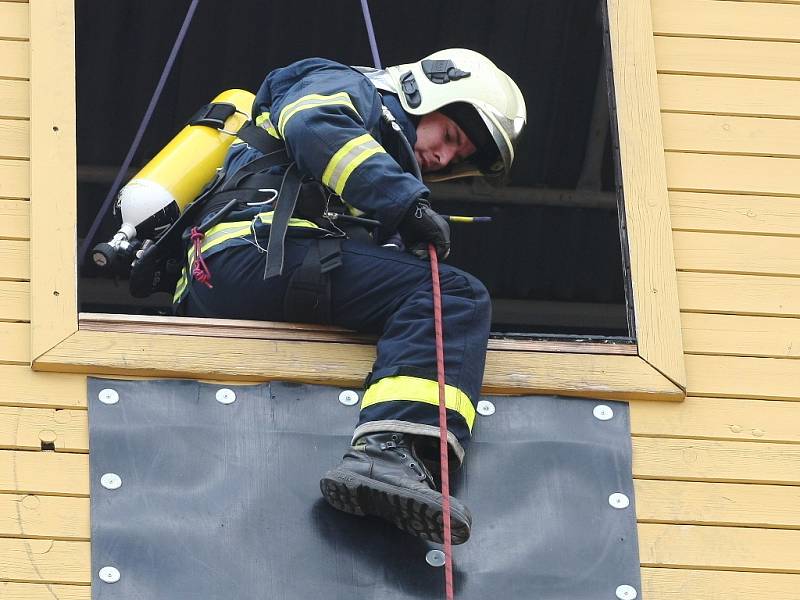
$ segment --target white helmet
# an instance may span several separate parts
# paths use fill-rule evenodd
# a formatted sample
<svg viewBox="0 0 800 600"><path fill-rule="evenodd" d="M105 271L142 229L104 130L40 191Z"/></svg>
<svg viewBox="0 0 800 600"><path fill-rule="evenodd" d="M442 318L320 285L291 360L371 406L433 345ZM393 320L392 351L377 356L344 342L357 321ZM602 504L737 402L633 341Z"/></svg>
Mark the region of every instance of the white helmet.
<svg viewBox="0 0 800 600"><path fill-rule="evenodd" d="M377 88L396 93L405 111L413 115L423 115L439 110L452 117L466 114L459 106L470 105L480 118L476 123L482 123L489 132L465 131L479 149L476 156L440 172L433 173L435 179L445 179L469 175L507 176L514 159L514 146L526 121L526 110L523 96L514 81L491 61L480 53L462 48L455 48L436 52L417 62L388 67L385 71L362 69ZM493 142L481 148L474 138L477 132ZM457 117L456 121L464 128L465 122Z"/></svg>

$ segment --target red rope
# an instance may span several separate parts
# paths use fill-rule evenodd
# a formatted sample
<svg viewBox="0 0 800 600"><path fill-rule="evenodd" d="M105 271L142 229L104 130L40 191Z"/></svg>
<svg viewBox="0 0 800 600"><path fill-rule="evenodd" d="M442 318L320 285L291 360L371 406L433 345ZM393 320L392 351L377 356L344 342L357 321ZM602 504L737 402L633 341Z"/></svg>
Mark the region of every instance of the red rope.
<svg viewBox="0 0 800 600"><path fill-rule="evenodd" d="M209 288L213 287L211 283L211 274L210 270L202 256L202 241L206 235L193 226L191 233L191 239L194 249L194 259L192 267L192 275L194 279L204 284Z"/></svg>
<svg viewBox="0 0 800 600"><path fill-rule="evenodd" d="M441 296L437 251L433 244L429 244L428 249L430 258L433 286L434 320L435 328L437 372L439 396L440 450L441 483L443 498L443 514L445 569L445 586L446 600L453 600L454 596L452 561L452 553L449 480L448 437L445 390L445 372L443 338Z"/></svg>

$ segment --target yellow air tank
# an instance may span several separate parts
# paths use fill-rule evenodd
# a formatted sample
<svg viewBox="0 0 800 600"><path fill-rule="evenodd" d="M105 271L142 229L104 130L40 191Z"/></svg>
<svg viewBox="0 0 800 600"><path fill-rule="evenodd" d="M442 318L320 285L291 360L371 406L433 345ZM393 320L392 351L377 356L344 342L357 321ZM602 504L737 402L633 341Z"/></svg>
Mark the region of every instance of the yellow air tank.
<svg viewBox="0 0 800 600"><path fill-rule="evenodd" d="M232 89L220 94L211 102L230 105L237 110L225 118L224 128L220 129L199 124L186 126L119 191L118 200L122 223L118 231L109 242L97 244L91 252L92 260L100 269L127 273L135 253L146 240L156 240L174 223L185 209L214 177L218 168L222 166L226 153L236 138L236 134L250 116L254 95L246 90Z"/></svg>
<svg viewBox="0 0 800 600"><path fill-rule="evenodd" d="M157 238L201 192L206 184L213 179L235 137L236 132L249 118L254 98L253 94L244 90L234 89L223 92L215 98L212 103L225 103L234 105L238 111L226 119L224 131L203 125L187 125L151 160L136 175L119 193L118 201L123 223L120 232L125 231L128 238L149 239ZM130 232L126 225L135 229L135 233Z"/></svg>

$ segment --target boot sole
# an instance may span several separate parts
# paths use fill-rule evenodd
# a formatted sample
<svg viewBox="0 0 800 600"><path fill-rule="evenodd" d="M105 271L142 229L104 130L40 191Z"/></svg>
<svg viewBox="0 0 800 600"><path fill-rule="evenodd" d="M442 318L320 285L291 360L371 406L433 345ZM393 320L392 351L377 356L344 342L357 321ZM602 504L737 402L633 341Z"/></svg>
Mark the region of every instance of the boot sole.
<svg viewBox="0 0 800 600"><path fill-rule="evenodd" d="M443 544L442 495L432 490L430 495L420 494L402 487L389 485L348 471L332 470L327 473L320 482L321 493L329 504L340 511L359 516L369 515L379 517L392 523L400 529L418 537L437 543ZM454 545L463 544L470 537L471 519L458 503L451 498L451 540Z"/></svg>

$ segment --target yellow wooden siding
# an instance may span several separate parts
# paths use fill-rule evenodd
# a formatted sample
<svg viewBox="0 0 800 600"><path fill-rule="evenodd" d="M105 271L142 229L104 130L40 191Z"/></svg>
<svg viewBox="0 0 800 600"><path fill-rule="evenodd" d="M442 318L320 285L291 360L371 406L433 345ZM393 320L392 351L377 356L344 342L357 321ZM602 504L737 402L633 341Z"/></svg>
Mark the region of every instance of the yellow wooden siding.
<svg viewBox="0 0 800 600"><path fill-rule="evenodd" d="M685 352L695 354L788 358L800 359L800 318L761 317L694 313L683 313L682 318L682 327Z"/></svg>
<svg viewBox="0 0 800 600"><path fill-rule="evenodd" d="M28 202L23 200L0 199L0 239L9 240L28 240L30 235L29 228L29 209Z"/></svg>
<svg viewBox="0 0 800 600"><path fill-rule="evenodd" d="M666 165L670 188L674 190L724 192L784 196L795 196L800 188L800 173L797 168L797 160L793 158L666 152Z"/></svg>
<svg viewBox="0 0 800 600"><path fill-rule="evenodd" d="M679 231L674 233L674 242L676 265L679 270L727 273L790 276L795 277L800 276L800 237L749 235L734 235L726 234Z"/></svg>
<svg viewBox="0 0 800 600"><path fill-rule="evenodd" d="M30 75L29 14L27 3L2 1L0 5L0 383L0 566L0 597L11 600L42 600L56 597L68 600L90 600L89 576L88 475L85 397L85 379L64 375L43 376L30 371L30 259L29 255L30 139ZM56 444L65 454L41 451Z"/></svg>
<svg viewBox="0 0 800 600"><path fill-rule="evenodd" d="M727 440L740 440L759 442L800 443L800 429L797 422L798 404L791 401L766 401L763 397L749 398L688 396L682 404L655 403L651 406L640 402L631 404L631 429L634 436Z"/></svg>
<svg viewBox="0 0 800 600"><path fill-rule="evenodd" d="M796 278L693 272L678 272L679 297L681 308L684 312L702 312L753 315L800 316L800 280Z"/></svg>
<svg viewBox="0 0 800 600"><path fill-rule="evenodd" d="M660 99L689 395L682 405L632 403L631 414L644 596L661 600L684 598L796 598L800 578L800 525L796 508L800 502L800 472L795 465L800 453L800 296L800 95L800 2L693 0L652 0Z"/></svg>
<svg viewBox="0 0 800 600"><path fill-rule="evenodd" d="M30 320L30 287L29 282L7 281L0 281L0 321L26 322Z"/></svg>
<svg viewBox="0 0 800 600"><path fill-rule="evenodd" d="M770 4L758 2L707 0L653 0L652 5L653 30L656 35L665 35L686 37L733 38L757 40L777 40L800 41L800 13L795 6L784 4Z"/></svg>
<svg viewBox="0 0 800 600"><path fill-rule="evenodd" d="M7 80L0 78L0 116L7 118L28 118L30 114L29 81Z"/></svg>
<svg viewBox="0 0 800 600"><path fill-rule="evenodd" d="M41 450L44 444L53 444L54 448L60 452L88 453L88 426L85 410L43 409L0 406L0 447L28 450Z"/></svg>
<svg viewBox="0 0 800 600"><path fill-rule="evenodd" d="M89 497L89 463L87 454L66 453L47 451L32 452L25 450L7 450L0 452L0 493L34 494ZM4 563L0 558L0 564Z"/></svg>
<svg viewBox="0 0 800 600"><path fill-rule="evenodd" d="M800 488L786 485L759 485L681 481L647 480L640 479L635 482L638 518L641 522L792 529L800 529L800 512L794 508L800 504Z"/></svg>
<svg viewBox="0 0 800 600"><path fill-rule="evenodd" d="M26 199L30 197L30 166L28 160L17 160L0 158L0 197L5 198L15 198Z"/></svg>
<svg viewBox="0 0 800 600"><path fill-rule="evenodd" d="M0 39L28 41L30 34L28 7L20 3L14 3L4 2L0 4Z"/></svg>
<svg viewBox="0 0 800 600"><path fill-rule="evenodd" d="M723 75L727 76L782 79L800 79L800 48L795 42L764 42L708 38L656 37L655 44L658 60L657 69L662 73Z"/></svg>
<svg viewBox="0 0 800 600"><path fill-rule="evenodd" d="M668 74L660 74L658 78L662 111L675 112L782 118L800 118L800 81L788 80L759 79Z"/></svg>
<svg viewBox="0 0 800 600"><path fill-rule="evenodd" d="M660 600L749 600L756 597L794 600L800 587L800 467L800 372L798 322L800 312L800 90L800 18L799 1L653 0L653 20L685 350L689 396L684 403L631 403L631 421L644 597ZM0 24L10 14L14 20L0 29L0 133L0 200L0 336L16 340L11 349L0 343L0 562L3 566L0 597L15 600L58 597L73 600L89 600L88 446L85 376L33 372L16 361L25 355L24 332L29 316L27 201L30 191L26 150L29 107L23 2L0 2ZM55 452L41 450L43 444L55 446Z"/></svg>
<svg viewBox="0 0 800 600"><path fill-rule="evenodd" d="M38 538L83 541L88 541L90 535L89 512L89 498L84 498L7 493L0 495L0 536L5 537L23 536L29 538Z"/></svg>
<svg viewBox="0 0 800 600"><path fill-rule="evenodd" d="M687 355L685 357L687 372L691 370L692 376L688 381L687 394L698 396L759 398L800 401L800 361L793 359L786 359L701 355Z"/></svg>
<svg viewBox="0 0 800 600"><path fill-rule="evenodd" d="M0 406L40 407L49 408L69 408L86 407L86 377L72 374L57 374L36 372L27 367L4 365L0 360L0 380L2 384L0 391Z"/></svg>
<svg viewBox="0 0 800 600"><path fill-rule="evenodd" d="M0 322L0 359L6 364L22 364L27 365L30 361L30 323Z"/></svg>
<svg viewBox="0 0 800 600"><path fill-rule="evenodd" d="M674 230L684 230L772 235L796 235L800 228L800 216L797 211L798 199L793 197L759 196L739 194L734 195L674 191L669 194L672 226Z"/></svg>
<svg viewBox="0 0 800 600"><path fill-rule="evenodd" d="M25 159L29 158L30 143L29 134L29 125L28 121L16 119L6 119L0 118L0 157L7 158Z"/></svg>
<svg viewBox="0 0 800 600"><path fill-rule="evenodd" d="M91 588L87 586L41 584L4 582L0 582L0 596L5 600L52 600L56 598L59 600L90 600L91 596Z"/></svg>
<svg viewBox="0 0 800 600"><path fill-rule="evenodd" d="M0 2L0 369L24 368L30 362L30 276L29 219L30 174L29 71L30 67L29 14L27 3Z"/></svg>
<svg viewBox="0 0 800 600"><path fill-rule="evenodd" d="M672 568L689 568L697 566L708 569L715 569L766 572L800 573L800 531L771 529L660 524L642 523L639 527L639 543L640 559L643 566L666 566Z"/></svg>
<svg viewBox="0 0 800 600"><path fill-rule="evenodd" d="M30 274L30 268L29 245L28 241L6 240L0 239L0 280L29 280Z"/></svg>
<svg viewBox="0 0 800 600"><path fill-rule="evenodd" d="M800 575L792 575L776 573L758 573L725 571L653 568L642 568L643 598L650 600L752 600L762 598L773 600L797 600L797 589L800 589Z"/></svg>
<svg viewBox="0 0 800 600"><path fill-rule="evenodd" d="M795 158L800 156L800 121L794 120L736 116L677 113L667 113L662 115L662 124L664 131L664 143L666 151L727 154L756 155Z"/></svg>
<svg viewBox="0 0 800 600"><path fill-rule="evenodd" d="M91 583L90 553L89 542L81 542L45 539L0 538L0 556L2 560L4 578L17 581L41 582L67 584L87 584Z"/></svg>
<svg viewBox="0 0 800 600"><path fill-rule="evenodd" d="M30 49L29 42L25 41L9 40L0 39L0 72L4 77L16 79L28 79L30 66Z"/></svg>

